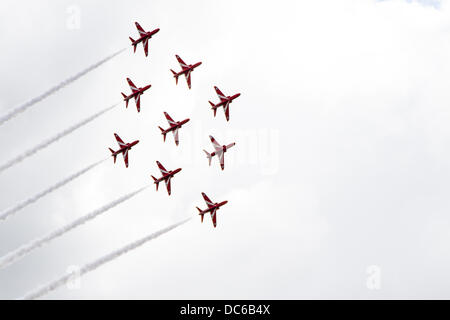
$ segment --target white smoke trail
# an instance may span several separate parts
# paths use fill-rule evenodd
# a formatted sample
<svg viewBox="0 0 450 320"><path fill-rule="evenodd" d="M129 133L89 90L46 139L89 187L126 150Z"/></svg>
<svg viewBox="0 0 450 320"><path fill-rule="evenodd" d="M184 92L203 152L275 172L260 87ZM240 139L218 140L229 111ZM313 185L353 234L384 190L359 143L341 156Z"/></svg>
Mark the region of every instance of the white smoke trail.
<svg viewBox="0 0 450 320"><path fill-rule="evenodd" d="M34 147L17 156L9 161L0 166L0 173L14 165L29 157L39 151L43 149L79 128L87 124L103 114L119 105L120 102L118 102L113 105L106 108L84 119L78 123L69 127L61 132L50 138L45 140Z"/></svg>
<svg viewBox="0 0 450 320"><path fill-rule="evenodd" d="M1 125L15 116L20 113L24 111L33 105L41 101L56 92L60 89L71 83L110 60L121 53L128 48L124 48L112 54L92 65L78 73L70 77L58 84L48 90L42 94L32 99L13 109L4 115L0 119L0 125Z"/></svg>
<svg viewBox="0 0 450 320"><path fill-rule="evenodd" d="M141 192L149 186L145 186L135 191L125 195L97 209L86 215L81 217L66 225L40 238L38 238L24 245L0 258L0 269L5 267L13 263L34 250L48 243L54 239L85 223L103 213L123 202L131 198Z"/></svg>
<svg viewBox="0 0 450 320"><path fill-rule="evenodd" d="M29 205L35 202L46 195L52 192L85 173L90 170L109 159L109 157L90 165L75 173L69 176L55 184L44 190L23 201L16 205L4 210L4 211L0 212L0 221L4 220L10 216L16 213L20 210Z"/></svg>
<svg viewBox="0 0 450 320"><path fill-rule="evenodd" d="M87 264L81 268L77 274L79 276L81 276L100 267L100 266L117 258L124 254L141 246L147 242L152 240L160 236L185 223L192 218L189 218L182 221L172 225L138 240L127 245L100 258L93 262ZM28 300L35 299L47 294L52 291L65 284L66 282L74 277L74 273L69 273L35 290L30 292L20 299L24 300Z"/></svg>

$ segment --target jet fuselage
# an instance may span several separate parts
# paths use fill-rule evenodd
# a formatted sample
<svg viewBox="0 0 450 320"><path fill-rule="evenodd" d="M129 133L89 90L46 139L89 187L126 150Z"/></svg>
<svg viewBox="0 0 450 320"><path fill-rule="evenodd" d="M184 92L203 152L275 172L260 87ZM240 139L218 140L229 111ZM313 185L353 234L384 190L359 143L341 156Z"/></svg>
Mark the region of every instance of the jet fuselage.
<svg viewBox="0 0 450 320"><path fill-rule="evenodd" d="M145 39L149 39L155 34L161 30L158 28L154 30L153 31L147 32L142 36L138 39L133 42L132 45L136 45L145 40Z"/></svg>
<svg viewBox="0 0 450 320"><path fill-rule="evenodd" d="M166 134L177 129L181 128L182 126L183 125L190 121L190 119L189 118L182 121L178 121L177 120L176 125L172 126L165 130L160 133L164 135Z"/></svg>
<svg viewBox="0 0 450 320"><path fill-rule="evenodd" d="M178 168L178 169L170 171L165 175L158 179L154 180L155 185L156 184L163 181L167 180L169 178L173 177L174 175L182 170L182 168Z"/></svg>
<svg viewBox="0 0 450 320"><path fill-rule="evenodd" d="M240 93L238 93L232 96L228 96L225 98L227 99L220 102L213 107L211 108L215 109L221 106L224 106L229 103L232 103L234 99L235 99L240 96Z"/></svg>
<svg viewBox="0 0 450 320"><path fill-rule="evenodd" d="M212 212L214 210L219 210L223 205L227 204L228 201L226 200L219 203L216 203L212 206L211 207L206 209L199 213L199 215L201 215Z"/></svg>
<svg viewBox="0 0 450 320"><path fill-rule="evenodd" d="M131 150L132 147L139 143L139 140L137 140L127 144L118 150L111 154L114 155L112 156L117 155L123 153L128 150Z"/></svg>
<svg viewBox="0 0 450 320"><path fill-rule="evenodd" d="M174 77L177 77L181 75L186 74L194 70L194 69L202 64L202 62L199 62L193 65L188 65L188 67L175 74L174 73Z"/></svg>

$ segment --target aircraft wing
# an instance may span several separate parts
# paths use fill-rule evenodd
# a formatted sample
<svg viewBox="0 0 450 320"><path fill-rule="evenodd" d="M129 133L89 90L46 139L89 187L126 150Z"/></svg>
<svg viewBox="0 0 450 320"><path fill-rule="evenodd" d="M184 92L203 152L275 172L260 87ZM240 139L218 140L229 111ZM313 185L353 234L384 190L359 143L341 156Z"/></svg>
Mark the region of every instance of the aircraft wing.
<svg viewBox="0 0 450 320"><path fill-rule="evenodd" d="M127 81L133 93L138 91L137 87L135 85L131 80L130 78L127 78Z"/></svg>
<svg viewBox="0 0 450 320"><path fill-rule="evenodd" d="M136 27L141 37L142 36L146 34L146 33L143 28L142 28L138 22L135 22Z"/></svg>
<svg viewBox="0 0 450 320"><path fill-rule="evenodd" d="M227 121L229 121L229 104L231 103L227 102L224 106L224 110L225 116Z"/></svg>
<svg viewBox="0 0 450 320"><path fill-rule="evenodd" d="M221 101L223 101L227 100L227 97L223 94L219 88L215 86L214 88L217 94Z"/></svg>
<svg viewBox="0 0 450 320"><path fill-rule="evenodd" d="M119 144L119 148L120 146L121 148L125 146L126 146L126 145L120 137L115 133L114 135L118 144Z"/></svg>
<svg viewBox="0 0 450 320"><path fill-rule="evenodd" d="M142 94L138 94L134 97L135 99L137 110L139 113L140 111L140 95Z"/></svg>
<svg viewBox="0 0 450 320"><path fill-rule="evenodd" d="M191 89L191 70L186 73L185 74L186 79L188 86L189 89Z"/></svg>
<svg viewBox="0 0 450 320"><path fill-rule="evenodd" d="M217 154L219 158L221 169L224 170L224 154L226 154L222 151L218 152L217 153Z"/></svg>
<svg viewBox="0 0 450 320"><path fill-rule="evenodd" d="M125 164L125 165L128 169L128 149L126 149L123 153L124 160Z"/></svg>
<svg viewBox="0 0 450 320"><path fill-rule="evenodd" d="M211 135L209 136L212 143L216 151L221 151L222 149L222 147Z"/></svg>
<svg viewBox="0 0 450 320"><path fill-rule="evenodd" d="M214 205L207 195L206 194L202 192L202 195L208 207L209 208L213 206Z"/></svg>
<svg viewBox="0 0 450 320"><path fill-rule="evenodd" d="M172 127L176 125L176 123L170 116L167 112L164 112L164 114L170 126Z"/></svg>
<svg viewBox="0 0 450 320"><path fill-rule="evenodd" d="M145 38L143 42L143 45L146 58L148 55L148 38Z"/></svg>
<svg viewBox="0 0 450 320"><path fill-rule="evenodd" d="M188 68L187 64L177 55L176 54L176 59L177 59L182 69L184 70Z"/></svg>
<svg viewBox="0 0 450 320"><path fill-rule="evenodd" d="M156 161L157 164L160 170L164 177L168 172L164 167L159 161L158 161Z"/></svg>
<svg viewBox="0 0 450 320"><path fill-rule="evenodd" d="M173 133L175 142L178 147L179 141L178 128L176 129L173 131L172 131Z"/></svg>
<svg viewBox="0 0 450 320"><path fill-rule="evenodd" d="M171 178L169 178L165 180L166 187L169 195L171 194Z"/></svg>
<svg viewBox="0 0 450 320"><path fill-rule="evenodd" d="M217 223L217 217L216 212L217 210L216 209L211 212L211 216L214 227L216 227Z"/></svg>

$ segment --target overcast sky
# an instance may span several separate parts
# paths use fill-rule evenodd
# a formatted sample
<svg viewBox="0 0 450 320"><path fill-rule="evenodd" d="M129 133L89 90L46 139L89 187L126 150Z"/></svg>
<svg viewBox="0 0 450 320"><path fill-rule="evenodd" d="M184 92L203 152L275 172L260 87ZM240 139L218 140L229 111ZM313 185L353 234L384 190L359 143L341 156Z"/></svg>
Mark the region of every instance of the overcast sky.
<svg viewBox="0 0 450 320"><path fill-rule="evenodd" d="M170 198L163 187L157 193L153 185L137 196L0 271L0 298L16 298L64 273L72 266L80 266L147 234L192 215L192 221L83 277L79 289L60 288L44 298L52 299L128 298L145 299L216 299L350 298L365 299L396 298L450 298L450 199L449 195L450 161L450 91L447 87L450 73L450 3L446 1L361 0L281 1L8 1L0 1L0 38L2 42L0 61L0 114L40 94L55 84L123 47L130 49L0 127L1 163L95 112L121 100L120 92L130 92L125 77L130 77L138 86L153 85L142 97L140 114L132 102L127 110L123 104L46 149L0 174L0 210L7 208L88 165L109 156L108 147L118 148L112 133L116 132L126 141L141 140L129 155L130 167L126 169L120 157L115 165L111 159L0 224L0 256L152 181L150 175L160 175L154 160L159 160L169 169L184 168L173 180ZM221 144L237 143L226 155L225 171L221 171L215 158L210 168L202 149L213 150L207 135L212 134ZM206 192L213 201L230 201L218 214L218 225L215 230L208 216L202 225L195 206L206 208L200 192ZM226 94L242 94L231 106L229 123L220 109L215 119L207 100L218 101L212 86L216 85ZM168 127L162 111L167 111L175 120L192 119L180 132L180 146L176 147L170 135L164 144L158 126ZM149 43L149 56L145 58L141 44L133 55L128 36L136 37L135 20L147 30L162 29ZM174 55L179 54L187 63L204 62L192 74L192 91L182 78L176 86L169 69L180 69Z"/></svg>

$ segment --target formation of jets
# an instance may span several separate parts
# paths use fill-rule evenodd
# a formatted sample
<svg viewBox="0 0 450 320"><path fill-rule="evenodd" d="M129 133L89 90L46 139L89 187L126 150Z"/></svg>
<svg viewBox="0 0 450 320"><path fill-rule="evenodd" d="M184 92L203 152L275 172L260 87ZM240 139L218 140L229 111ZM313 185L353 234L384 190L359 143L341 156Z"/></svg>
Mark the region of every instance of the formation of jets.
<svg viewBox="0 0 450 320"><path fill-rule="evenodd" d="M220 100L217 104L209 101L215 117L218 108L223 107L226 120L230 121L230 105L241 93L237 93L231 96L226 96L217 86L213 86ZM215 138L210 135L209 137L214 148L214 151L210 153L204 150L210 166L213 157L217 155L222 171L225 166L224 156L227 151L236 144L234 142L226 145L219 144ZM191 89L191 73L203 62L198 62L194 64L187 64L177 54L175 56L181 67L181 71L176 72L170 68L177 86L179 77L184 75L189 89ZM143 87L137 87L130 78L126 78L131 90L131 94L121 93L127 109L129 100L134 99L136 104L137 111L140 112L141 95L152 86L150 84ZM172 132L175 140L175 145L179 146L179 129L191 120L189 118L179 121L174 121L166 111L164 115L169 124L169 128L164 129L158 125L165 143L167 133ZM204 215L210 213L214 228L217 226L217 218L216 214L219 209L229 201L215 202L214 204L203 191L202 195L207 205L207 209L203 210L197 207L202 223L204 219ZM135 40L130 37L131 43L136 53L136 48L139 43L143 44L145 56L148 56L148 41L161 30L158 28L147 32L141 27L139 23L135 22L136 27L139 33L139 38ZM159 161L155 161L162 175L159 179L151 175L158 191L159 182L164 182L169 196L171 195L171 179L183 169L167 170ZM115 164L117 155L122 154L125 162L125 167L128 168L128 153L140 140L136 140L126 144L115 132L114 134L115 138L119 146L118 151L109 148Z"/></svg>

